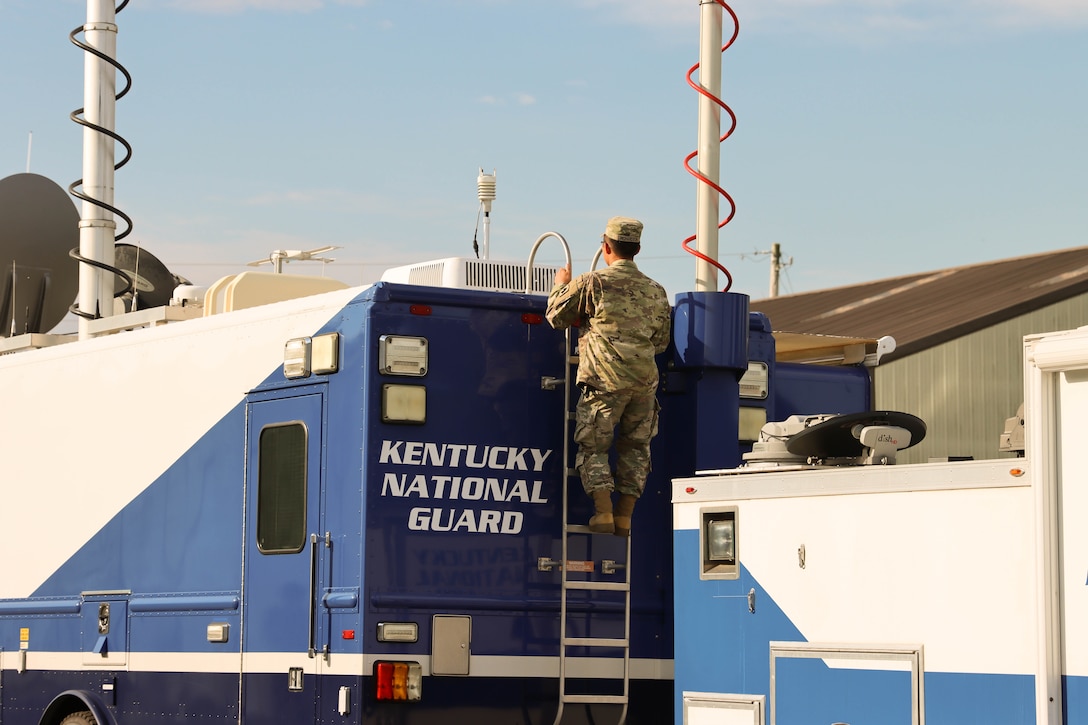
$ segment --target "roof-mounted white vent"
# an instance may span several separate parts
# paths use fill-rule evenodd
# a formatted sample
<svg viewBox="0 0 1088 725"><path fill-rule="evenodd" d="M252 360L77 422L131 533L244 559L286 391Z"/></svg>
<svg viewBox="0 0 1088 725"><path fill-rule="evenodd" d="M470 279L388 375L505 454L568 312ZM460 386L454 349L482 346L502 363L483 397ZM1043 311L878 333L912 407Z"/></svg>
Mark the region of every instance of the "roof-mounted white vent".
<svg viewBox="0 0 1088 725"><path fill-rule="evenodd" d="M450 288L524 293L526 289L526 264L522 263L495 260L454 257L392 268L383 273L381 281ZM534 266L531 292L547 295L552 288L554 277L558 267L552 266Z"/></svg>
<svg viewBox="0 0 1088 725"><path fill-rule="evenodd" d="M999 437L999 450L1003 452L1014 452L1019 457L1023 457L1026 449L1025 440L1025 433L1024 404L1021 403L1015 416L1006 419L1003 431Z"/></svg>

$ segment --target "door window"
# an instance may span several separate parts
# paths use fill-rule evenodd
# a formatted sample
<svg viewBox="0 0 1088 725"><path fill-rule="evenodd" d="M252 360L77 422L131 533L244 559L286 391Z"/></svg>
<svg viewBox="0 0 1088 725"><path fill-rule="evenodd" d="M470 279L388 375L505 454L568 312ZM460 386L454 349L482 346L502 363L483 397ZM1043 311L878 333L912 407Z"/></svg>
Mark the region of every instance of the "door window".
<svg viewBox="0 0 1088 725"><path fill-rule="evenodd" d="M257 542L259 551L264 554L296 553L302 550L306 539L307 433L305 425L299 422L267 426L260 432L258 458Z"/></svg>

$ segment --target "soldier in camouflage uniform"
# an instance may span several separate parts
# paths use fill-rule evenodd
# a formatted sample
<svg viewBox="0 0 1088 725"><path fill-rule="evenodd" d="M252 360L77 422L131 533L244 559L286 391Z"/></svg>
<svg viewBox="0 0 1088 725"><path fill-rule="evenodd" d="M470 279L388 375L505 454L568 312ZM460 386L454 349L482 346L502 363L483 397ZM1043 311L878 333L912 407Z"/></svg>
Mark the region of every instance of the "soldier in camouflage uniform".
<svg viewBox="0 0 1088 725"><path fill-rule="evenodd" d="M670 336L671 309L664 288L638 270L632 258L639 252L643 224L633 218L615 217L609 220L601 243L607 267L572 278L570 266L557 271L545 314L550 324L558 330L580 323L578 382L581 392L576 410L575 442L579 445L575 463L586 492L594 499L595 513L588 524L593 532L629 536L632 510L644 487L650 467L650 441L657 432L658 406L656 396L659 374L654 357L665 350ZM617 457L615 479L609 465L609 452L615 438ZM620 492L613 514L612 490Z"/></svg>

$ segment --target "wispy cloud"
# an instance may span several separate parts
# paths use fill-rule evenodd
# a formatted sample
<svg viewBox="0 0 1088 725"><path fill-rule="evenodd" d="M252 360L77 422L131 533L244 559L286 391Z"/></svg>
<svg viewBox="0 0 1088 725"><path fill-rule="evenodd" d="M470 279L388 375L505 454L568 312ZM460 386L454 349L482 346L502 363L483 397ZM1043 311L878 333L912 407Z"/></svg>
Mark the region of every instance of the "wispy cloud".
<svg viewBox="0 0 1088 725"><path fill-rule="evenodd" d="M526 106L535 105L537 98L531 94L523 92L516 92L508 96L509 101L517 105ZM508 104L507 97L502 97L489 94L480 97L479 102L486 105L503 106Z"/></svg>
<svg viewBox="0 0 1088 725"><path fill-rule="evenodd" d="M247 11L267 11L285 13L309 13L330 5L361 6L368 5L372 0L166 0L165 5L173 9L188 12L214 14L235 14Z"/></svg>
<svg viewBox="0 0 1088 725"><path fill-rule="evenodd" d="M841 34L875 32L906 35L927 32L995 30L1088 27L1088 2L1083 0L885 0L727 0L740 19L743 27L762 32L804 32L808 34ZM665 29L698 26L700 11L691 0L570 0L576 5L593 12L600 18L612 17L618 22Z"/></svg>
<svg viewBox="0 0 1088 725"><path fill-rule="evenodd" d="M186 12L229 15L251 10L296 13L308 13L322 8L325 4L322 0L170 0L165 4L172 9Z"/></svg>
<svg viewBox="0 0 1088 725"><path fill-rule="evenodd" d="M1088 0L889 0L727 0L739 17L745 30L764 33L804 33L808 35L856 36L863 39L865 35L913 37L931 33L1000 32L1088 28ZM599 21L644 27L666 32L694 32L700 21L701 7L692 0L563 0L562 6L590 14ZM236 14L245 12L310 13L334 6L365 6L374 4L374 0L144 0L149 4L157 4L184 12L215 14ZM490 3L496 0L471 0L480 3Z"/></svg>

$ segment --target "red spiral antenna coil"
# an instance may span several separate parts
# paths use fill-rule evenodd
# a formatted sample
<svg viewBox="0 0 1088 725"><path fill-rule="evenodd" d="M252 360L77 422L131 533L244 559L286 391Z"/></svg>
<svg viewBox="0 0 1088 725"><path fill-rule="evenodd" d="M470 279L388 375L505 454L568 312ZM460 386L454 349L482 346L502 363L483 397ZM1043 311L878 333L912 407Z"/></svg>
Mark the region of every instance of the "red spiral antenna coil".
<svg viewBox="0 0 1088 725"><path fill-rule="evenodd" d="M717 105L729 116L730 124L728 128L719 138L719 143L723 142L735 131L737 123L736 115L726 103L692 80L692 76L701 64L697 62L687 72L686 79L689 86ZM684 160L685 169L697 179L711 187L729 202L730 208L729 214L718 224L719 231L732 220L736 212L736 206L732 196L719 185L691 166L691 162L698 154L698 149L689 154ZM682 242L682 249L715 267L725 274L727 282L722 291L727 292L732 284L732 275L722 264L699 251L691 248L690 243L696 239L697 234L693 234ZM739 19L731 7L723 0L712 0L720 5L733 21L734 29L732 36L722 45L720 52L724 53L737 39L739 32Z"/></svg>

